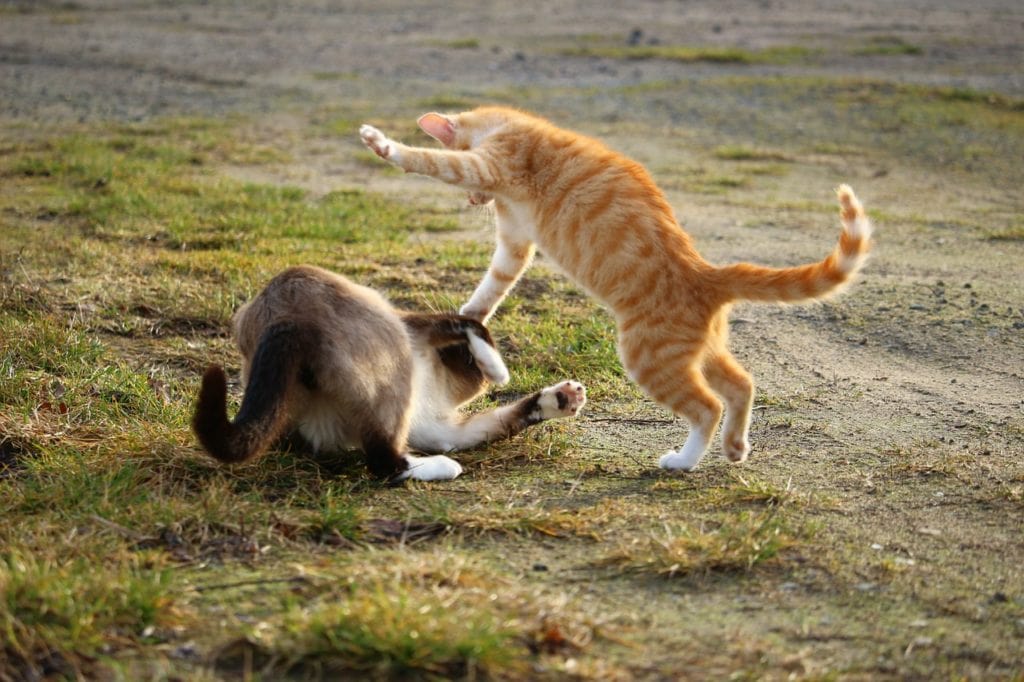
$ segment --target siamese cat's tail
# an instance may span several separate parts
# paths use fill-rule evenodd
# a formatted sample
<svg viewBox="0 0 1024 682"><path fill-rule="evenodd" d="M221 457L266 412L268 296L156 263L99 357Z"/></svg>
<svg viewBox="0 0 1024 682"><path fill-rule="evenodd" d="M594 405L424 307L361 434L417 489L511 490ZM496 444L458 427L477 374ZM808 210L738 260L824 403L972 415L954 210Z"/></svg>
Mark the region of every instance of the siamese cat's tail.
<svg viewBox="0 0 1024 682"><path fill-rule="evenodd" d="M841 185L836 190L840 206L840 216L843 228L837 246L824 260L810 264L787 268L770 268L742 263L717 268L714 273L721 296L727 300L740 300L789 303L821 298L840 291L848 285L866 261L871 243L872 227L859 200L848 185Z"/></svg>
<svg viewBox="0 0 1024 682"><path fill-rule="evenodd" d="M228 420L226 406L227 395L226 376L222 367L211 365L204 374L192 425L200 443L215 458L226 463L243 462L263 453L283 431L288 419L287 401L297 382L306 357L310 357L307 346L314 341L308 331L290 323L280 323L270 326L261 337L251 363L247 387L238 413L233 421Z"/></svg>

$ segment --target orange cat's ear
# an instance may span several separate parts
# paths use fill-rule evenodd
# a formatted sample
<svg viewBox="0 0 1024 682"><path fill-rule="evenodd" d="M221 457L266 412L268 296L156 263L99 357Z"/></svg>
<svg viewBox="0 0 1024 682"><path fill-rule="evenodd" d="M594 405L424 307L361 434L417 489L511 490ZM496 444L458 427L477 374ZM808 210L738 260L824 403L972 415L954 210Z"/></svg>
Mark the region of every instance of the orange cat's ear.
<svg viewBox="0 0 1024 682"><path fill-rule="evenodd" d="M455 136L455 130L452 121L446 117L436 113L428 113L419 118L418 124L423 131L446 146L450 146L454 142Z"/></svg>

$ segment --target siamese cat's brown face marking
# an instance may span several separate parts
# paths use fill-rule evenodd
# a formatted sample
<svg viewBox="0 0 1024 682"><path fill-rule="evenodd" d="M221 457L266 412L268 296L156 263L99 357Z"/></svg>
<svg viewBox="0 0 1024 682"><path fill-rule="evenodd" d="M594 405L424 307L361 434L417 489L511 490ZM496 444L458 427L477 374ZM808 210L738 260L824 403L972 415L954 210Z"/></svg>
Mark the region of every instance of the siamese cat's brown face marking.
<svg viewBox="0 0 1024 682"><path fill-rule="evenodd" d="M585 402L585 389L575 381L564 381L506 406L471 416L460 415L458 408L481 393L489 383L505 383L509 374L486 327L475 319L454 314L421 314L396 311L375 291L355 284L341 276L309 265L287 269L272 280L258 296L235 313L235 337L243 356L243 377L247 387L237 416L229 422L226 411L226 377L221 367L211 366L204 375L192 427L210 455L224 462L243 462L259 455L291 425L317 450L359 448L364 452L369 470L377 476L431 480L453 478L461 473L461 465L444 455L425 457L408 454L408 447L430 452L446 452L513 435L542 420L575 415Z"/></svg>

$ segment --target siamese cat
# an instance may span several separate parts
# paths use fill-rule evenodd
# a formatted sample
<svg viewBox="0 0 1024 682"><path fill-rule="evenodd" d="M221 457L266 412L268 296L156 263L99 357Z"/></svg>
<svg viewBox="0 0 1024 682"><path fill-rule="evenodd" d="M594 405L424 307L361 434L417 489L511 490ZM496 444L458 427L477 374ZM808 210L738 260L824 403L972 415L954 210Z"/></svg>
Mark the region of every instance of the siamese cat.
<svg viewBox="0 0 1024 682"><path fill-rule="evenodd" d="M317 452L360 448L373 475L398 479L449 480L463 472L459 463L445 455L415 456L407 450L442 453L512 436L541 421L576 415L586 401L584 386L568 379L508 405L467 417L457 409L482 393L488 383L502 385L510 376L486 327L479 321L456 314L418 314L396 310L378 293L336 274L313 266L298 266L278 274L255 299L239 308L233 319L234 335L243 357L242 378L246 388L237 416L229 422L226 409L226 377L223 368L212 364L204 374L192 426L201 444L214 458L227 463L244 462L261 454L292 425Z"/></svg>

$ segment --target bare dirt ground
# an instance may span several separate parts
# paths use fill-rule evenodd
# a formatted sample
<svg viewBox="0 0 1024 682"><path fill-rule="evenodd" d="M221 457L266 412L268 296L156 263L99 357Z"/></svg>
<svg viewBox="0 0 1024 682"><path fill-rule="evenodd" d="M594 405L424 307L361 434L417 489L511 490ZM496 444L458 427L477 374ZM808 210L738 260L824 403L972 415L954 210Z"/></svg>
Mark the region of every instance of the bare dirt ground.
<svg viewBox="0 0 1024 682"><path fill-rule="evenodd" d="M843 549L831 558L834 575L850 570L842 589L822 577L811 556L805 569L761 585L681 586L670 605L608 603L667 645L654 653L648 671L671 659L687 660L687 642L704 651L725 639L733 656L757 659L764 642L786 640L794 657L772 669L804 675L851 666L883 675L916 676L907 659L941 649L954 675L1011 678L1024 672L1024 301L1021 99L1024 95L1024 12L1019 2L811 2L806 0L563 3L235 2L0 2L0 137L14 139L40 126L185 115L242 115L251 135L290 154L274 167L224 169L246 179L304 186L319 191L363 185L427 205L457 206L462 196L424 180L391 175L365 159L345 117L412 122L420 112L495 100L521 104L607 141L650 166L708 259L786 265L820 258L833 243L832 186L851 183L878 223L877 249L862 280L837 301L801 308L742 306L734 313L734 348L759 382L750 471L833 500L835 509L818 519L821 535ZM592 403L579 447L600 460L605 481L588 477L589 494L634 495L654 473L657 454L681 441L684 428L648 402ZM634 28L641 43L730 47L752 51L797 45L821 52L811 59L738 63L570 56L560 48L589 41L625 43ZM713 454L690 479L667 478L667 491L714 480L729 466ZM467 208L461 238L488 239L487 215ZM993 122L915 104L934 97L954 108L968 101ZM720 151L729 146L771 151L748 163ZM727 673L729 666L708 669L694 661L692 675ZM559 548L542 558L557 567Z"/></svg>

